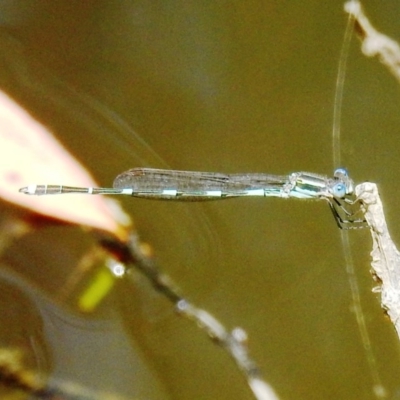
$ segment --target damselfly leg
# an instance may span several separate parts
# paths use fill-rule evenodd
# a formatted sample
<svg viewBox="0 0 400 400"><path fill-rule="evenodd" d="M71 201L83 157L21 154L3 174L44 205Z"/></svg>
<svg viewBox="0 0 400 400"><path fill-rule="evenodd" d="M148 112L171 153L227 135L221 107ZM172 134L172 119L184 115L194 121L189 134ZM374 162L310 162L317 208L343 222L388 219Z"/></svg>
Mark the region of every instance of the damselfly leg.
<svg viewBox="0 0 400 400"><path fill-rule="evenodd" d="M358 229L367 228L368 226L367 222L361 209L359 203L357 199L343 198L341 199L334 197L330 198L327 198L329 205L334 217L337 224L340 229L348 230L351 229Z"/></svg>

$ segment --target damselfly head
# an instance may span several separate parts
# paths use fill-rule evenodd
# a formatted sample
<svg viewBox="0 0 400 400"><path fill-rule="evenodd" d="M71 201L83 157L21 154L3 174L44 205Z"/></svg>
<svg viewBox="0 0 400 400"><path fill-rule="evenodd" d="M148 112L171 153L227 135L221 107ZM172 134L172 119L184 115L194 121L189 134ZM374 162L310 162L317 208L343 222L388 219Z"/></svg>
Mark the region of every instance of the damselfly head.
<svg viewBox="0 0 400 400"><path fill-rule="evenodd" d="M334 180L339 181L333 188L334 192L336 187L337 194L333 193L336 197L338 197L342 198L346 195L350 195L354 193L354 182L349 176L347 169L343 168L337 168L334 172ZM342 185L344 185L345 194L341 194L343 190Z"/></svg>

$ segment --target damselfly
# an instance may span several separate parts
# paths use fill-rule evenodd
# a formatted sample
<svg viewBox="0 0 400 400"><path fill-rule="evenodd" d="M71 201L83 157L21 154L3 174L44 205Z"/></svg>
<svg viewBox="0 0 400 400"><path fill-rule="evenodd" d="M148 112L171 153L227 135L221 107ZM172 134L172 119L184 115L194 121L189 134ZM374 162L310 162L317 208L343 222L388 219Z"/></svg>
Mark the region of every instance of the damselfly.
<svg viewBox="0 0 400 400"><path fill-rule="evenodd" d="M126 195L150 199L188 201L202 201L254 196L308 199L323 199L327 200L337 223L341 229L349 229L363 227L364 220L355 218L359 210L354 203L354 185L346 170L341 168L335 170L333 178L313 173L303 172L296 172L285 176L281 176L258 173L228 174L209 172L183 171L146 168L134 168L122 173L115 178L112 188L86 188L56 185L32 185L19 189L23 193L33 195L43 195L73 193Z"/></svg>

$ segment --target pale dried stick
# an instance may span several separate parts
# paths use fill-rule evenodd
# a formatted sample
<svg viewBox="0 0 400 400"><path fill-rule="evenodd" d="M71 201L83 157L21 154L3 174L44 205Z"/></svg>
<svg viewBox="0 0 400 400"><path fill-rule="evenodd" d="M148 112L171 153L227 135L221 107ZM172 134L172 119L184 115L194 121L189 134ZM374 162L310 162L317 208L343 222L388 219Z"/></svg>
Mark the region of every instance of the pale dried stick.
<svg viewBox="0 0 400 400"><path fill-rule="evenodd" d="M379 56L378 57L381 63L385 65L400 83L400 47L396 41L385 35L379 32L372 26L364 12L359 1L357 0L353 0L345 3L345 11L352 15L355 19L355 27L362 41L362 47L361 47L363 54L369 57Z"/></svg>
<svg viewBox="0 0 400 400"><path fill-rule="evenodd" d="M132 233L128 247L124 249L127 253L125 255L125 263L129 266L133 266L145 275L153 285L155 289L173 303L178 314L187 319L195 322L198 327L209 336L212 340L226 351L234 360L239 369L244 375L248 385L253 395L256 400L280 400L270 384L263 378L261 372L256 363L250 356L247 344L247 333L241 328L235 328L230 332L211 314L207 311L197 307L186 299L180 294L172 280L160 270L154 259L144 253L141 244L139 237L134 233ZM125 277L133 279L133 275L128 272ZM108 247L109 243L103 242L104 246Z"/></svg>
<svg viewBox="0 0 400 400"><path fill-rule="evenodd" d="M373 243L373 248L371 253L372 259L371 263L374 275L378 278L380 285L373 291L381 292L381 306L387 313L395 327L395 328L400 339L400 254L390 236L384 214L383 207L376 184L367 182L359 185L355 188L357 198L360 202L363 211L371 232Z"/></svg>

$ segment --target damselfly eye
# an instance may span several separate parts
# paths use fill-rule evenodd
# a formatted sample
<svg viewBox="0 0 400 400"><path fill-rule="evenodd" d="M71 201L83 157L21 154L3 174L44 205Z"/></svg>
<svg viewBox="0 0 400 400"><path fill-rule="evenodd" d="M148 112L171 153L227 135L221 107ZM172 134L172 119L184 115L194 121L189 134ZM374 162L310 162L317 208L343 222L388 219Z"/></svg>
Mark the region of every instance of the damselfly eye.
<svg viewBox="0 0 400 400"><path fill-rule="evenodd" d="M343 168L337 168L334 172L334 177L339 179L344 177L347 178L349 177L347 169Z"/></svg>
<svg viewBox="0 0 400 400"><path fill-rule="evenodd" d="M341 183L338 183L332 187L332 194L336 197L341 198L345 197L346 193L346 188L345 184Z"/></svg>

